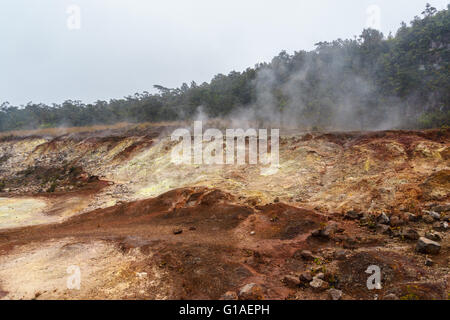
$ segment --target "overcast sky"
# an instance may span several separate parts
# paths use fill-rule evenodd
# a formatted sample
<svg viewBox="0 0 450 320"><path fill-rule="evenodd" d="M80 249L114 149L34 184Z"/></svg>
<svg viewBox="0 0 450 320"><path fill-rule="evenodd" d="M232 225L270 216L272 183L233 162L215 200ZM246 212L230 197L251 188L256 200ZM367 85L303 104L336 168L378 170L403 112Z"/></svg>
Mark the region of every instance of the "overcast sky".
<svg viewBox="0 0 450 320"><path fill-rule="evenodd" d="M314 43L359 35L367 23L378 24L382 32L396 31L402 21L408 22L423 11L427 1L421 0L304 0L160 0L0 0L0 102L5 101L17 105L29 102L59 103L67 99L80 100L87 102L117 98L143 91L153 92L152 85L158 84L168 87L176 87L194 80L198 83L209 80L217 73L227 73L233 70L240 71L259 62L269 61L282 50L290 52L314 49ZM429 0L433 6L442 9L446 7L448 0ZM376 4L375 9L367 9Z"/></svg>

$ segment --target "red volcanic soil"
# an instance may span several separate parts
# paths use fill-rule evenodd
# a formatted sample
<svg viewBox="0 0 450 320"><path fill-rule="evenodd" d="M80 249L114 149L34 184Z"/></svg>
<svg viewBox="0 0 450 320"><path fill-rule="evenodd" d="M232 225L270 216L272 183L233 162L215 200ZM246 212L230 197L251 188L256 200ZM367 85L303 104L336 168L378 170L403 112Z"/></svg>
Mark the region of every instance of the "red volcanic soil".
<svg viewBox="0 0 450 320"><path fill-rule="evenodd" d="M135 127L83 132L76 131L54 137L4 137L0 139L1 217L9 220L10 229L0 228L0 299L109 299L330 299L329 288L342 291L342 299L448 299L450 290L450 263L448 228L450 209L450 173L449 168L450 130L316 133L284 135L280 136L280 168L273 176L261 175L258 167L246 166L201 167L196 165L177 167L168 163L173 144L162 132L174 127ZM80 264L82 271L82 290L65 291L66 267ZM376 265L381 269L381 290L369 290L367 268ZM39 221L32 225L17 218L18 212L25 212L33 217L33 200L39 200ZM415 250L422 237L435 239L430 252Z"/></svg>
<svg viewBox="0 0 450 320"><path fill-rule="evenodd" d="M287 274L296 277L305 272L314 275L322 272L328 285L343 289L347 298L373 298L373 294L364 286L368 275L364 272L369 265L376 264L382 268L385 286L378 294L382 295L393 290L400 295L406 295L413 285L415 295L425 298L444 298L446 286L437 282L419 282L420 276L430 272L425 270L420 257L383 247L388 242L393 242L390 237L376 233L354 221L337 214L326 215L280 203L251 207L241 204L231 195L220 190L199 187L173 190L156 198L121 204L75 216L62 223L5 230L0 232L0 251L6 254L16 246L70 237L74 243L99 240L110 242L124 253L138 249L144 258L134 262L134 269L145 270L155 266L163 270L167 281L171 283L168 297L174 299L218 299L227 291L237 291L247 283L256 283L261 289L261 298L279 299L296 298L327 298L326 292L313 290L299 283L297 287L287 286L284 279ZM312 251L313 258L303 255L303 248ZM151 292L147 292L134 298L148 298Z"/></svg>

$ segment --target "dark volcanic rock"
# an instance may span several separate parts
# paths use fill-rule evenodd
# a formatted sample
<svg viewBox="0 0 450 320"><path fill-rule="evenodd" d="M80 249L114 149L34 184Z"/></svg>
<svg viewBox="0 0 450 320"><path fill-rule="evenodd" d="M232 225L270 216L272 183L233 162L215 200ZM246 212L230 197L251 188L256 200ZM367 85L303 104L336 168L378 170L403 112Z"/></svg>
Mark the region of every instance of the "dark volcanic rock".
<svg viewBox="0 0 450 320"><path fill-rule="evenodd" d="M382 224L377 224L376 228L377 232L378 232L382 234L386 234L388 235L392 233L390 227L388 225Z"/></svg>
<svg viewBox="0 0 450 320"><path fill-rule="evenodd" d="M440 221L433 223L433 229L437 231L441 231L443 232L448 230L448 222L438 222Z"/></svg>
<svg viewBox="0 0 450 320"><path fill-rule="evenodd" d="M318 291L323 291L327 289L328 289L329 286L327 282L316 277L315 276L311 282L310 281L310 286L313 290Z"/></svg>
<svg viewBox="0 0 450 320"><path fill-rule="evenodd" d="M428 215L424 215L422 219L425 223L430 224L434 223L435 221L435 220L432 216Z"/></svg>
<svg viewBox="0 0 450 320"><path fill-rule="evenodd" d="M450 212L450 204L442 204L444 205L440 205L432 206L431 208L432 210L438 213L449 212Z"/></svg>
<svg viewBox="0 0 450 320"><path fill-rule="evenodd" d="M388 225L390 221L389 217L384 213L382 213L379 217L378 215L377 221L379 224L383 224Z"/></svg>
<svg viewBox="0 0 450 320"><path fill-rule="evenodd" d="M327 239L331 239L338 229L338 224L334 221L330 221L328 224L328 225L321 229L316 230L312 232L312 236Z"/></svg>
<svg viewBox="0 0 450 320"><path fill-rule="evenodd" d="M435 220L440 220L440 216L441 218L440 214L434 211L423 211L423 213L430 216Z"/></svg>
<svg viewBox="0 0 450 320"><path fill-rule="evenodd" d="M418 222L420 220L420 216L418 215L416 215L412 213L406 213L406 217L407 216L409 222Z"/></svg>
<svg viewBox="0 0 450 320"><path fill-rule="evenodd" d="M425 233L425 238L429 239L433 241L441 241L442 239L441 235L438 233L431 231Z"/></svg>
<svg viewBox="0 0 450 320"><path fill-rule="evenodd" d="M332 288L328 290L328 293L331 300L340 300L342 296L342 292L341 290L337 290L337 289Z"/></svg>
<svg viewBox="0 0 450 320"><path fill-rule="evenodd" d="M298 259L298 258L302 258L300 259L308 261L313 261L315 258L311 251L307 250L298 250L294 253L294 257Z"/></svg>
<svg viewBox="0 0 450 320"><path fill-rule="evenodd" d="M295 288L300 286L301 282L299 278L300 277L298 277L291 275L287 275L283 277L283 282L287 287L291 288Z"/></svg>
<svg viewBox="0 0 450 320"><path fill-rule="evenodd" d="M417 240L420 238L419 233L415 230L411 228L405 228L401 230L401 235L404 239L411 240Z"/></svg>
<svg viewBox="0 0 450 320"><path fill-rule="evenodd" d="M264 297L263 292L264 294L264 291L262 287L254 283L250 283L248 284L247 284L241 288L238 295L239 299L244 300L262 300Z"/></svg>
<svg viewBox="0 0 450 320"><path fill-rule="evenodd" d="M348 219L353 220L360 219L363 215L363 213L352 210L348 211L345 215L345 218Z"/></svg>
<svg viewBox="0 0 450 320"><path fill-rule="evenodd" d="M416 247L416 251L421 253L428 254L437 254L439 253L441 248L440 244L424 237L421 237L418 241Z"/></svg>
<svg viewBox="0 0 450 320"><path fill-rule="evenodd" d="M313 278L310 272L306 271L306 272L301 273L299 277L300 281L304 284L310 283L311 282Z"/></svg>

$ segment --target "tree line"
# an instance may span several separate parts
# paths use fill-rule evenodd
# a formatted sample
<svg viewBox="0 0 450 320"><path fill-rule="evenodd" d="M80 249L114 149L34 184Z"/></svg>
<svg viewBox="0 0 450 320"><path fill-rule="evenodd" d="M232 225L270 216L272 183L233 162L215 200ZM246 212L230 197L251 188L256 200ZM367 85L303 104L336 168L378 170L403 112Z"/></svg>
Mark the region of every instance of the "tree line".
<svg viewBox="0 0 450 320"><path fill-rule="evenodd" d="M264 120L276 116L278 120L319 127L333 127L335 123L350 124L362 129L385 127L400 128L427 128L448 126L450 122L450 5L440 12L428 4L423 12L408 24L402 23L395 35L390 34L386 36L377 30L365 29L358 38L316 43L313 51L300 51L289 54L284 51L267 63L260 63L241 72L232 71L228 75L218 74L210 82L183 84L176 89L155 85L157 93L144 92L117 99L86 104L80 101L68 100L60 104L29 103L21 106L14 106L5 101L0 107L0 131L63 126L82 126L100 124L111 124L122 121L138 122L147 121L156 122L193 118L200 108L209 117L225 117L252 109L254 115Z"/></svg>

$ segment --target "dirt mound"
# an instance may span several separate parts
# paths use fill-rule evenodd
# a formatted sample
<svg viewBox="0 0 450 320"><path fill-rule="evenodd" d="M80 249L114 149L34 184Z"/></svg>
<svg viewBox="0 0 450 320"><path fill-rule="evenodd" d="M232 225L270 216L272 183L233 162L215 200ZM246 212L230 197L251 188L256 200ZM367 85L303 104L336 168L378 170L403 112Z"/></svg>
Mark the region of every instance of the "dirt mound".
<svg viewBox="0 0 450 320"><path fill-rule="evenodd" d="M161 280L170 283L171 290L165 293L172 298L219 298L224 292L237 289L244 280L261 277L254 268L262 270L260 265L266 261L261 254L270 258L270 246L263 250L264 253L255 253L252 260L248 262L248 249L242 249L239 235L243 232L241 226L246 224L251 217L259 217L270 222L257 226L258 237L266 239L293 239L302 234L305 239L311 229L318 226L322 218L311 211L295 208L281 203L256 209L237 203L232 195L220 190L199 187L173 190L158 197L96 210L73 217L62 223L13 229L0 232L0 250L12 251L11 242L13 238L15 246L71 238L72 242L101 241L111 242L125 254L138 250L144 257L129 266L133 270L150 274L150 269L157 267L163 274ZM268 220L273 217L278 217L273 223Z"/></svg>
<svg viewBox="0 0 450 320"><path fill-rule="evenodd" d="M196 188L186 188L173 190L158 197L129 203L122 203L108 208L96 210L75 216L62 223L57 225L39 226L13 230L10 235L6 231L5 235L12 236L18 235L21 240L43 238L62 237L72 235L102 236L106 234L119 236L124 233L137 235L146 238L145 230L166 230L167 236L171 236L171 230L179 229L188 231L190 229L219 238L221 232L225 238L231 236L226 232L236 228L251 215L256 215L269 223L263 223L258 226L260 237L265 238L291 239L302 233L306 233L319 225L321 218L316 214L310 211L296 208L283 204L261 207L257 213L253 208L232 202L234 197L220 190L198 187ZM275 219L272 223L269 219Z"/></svg>

